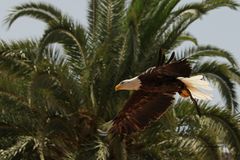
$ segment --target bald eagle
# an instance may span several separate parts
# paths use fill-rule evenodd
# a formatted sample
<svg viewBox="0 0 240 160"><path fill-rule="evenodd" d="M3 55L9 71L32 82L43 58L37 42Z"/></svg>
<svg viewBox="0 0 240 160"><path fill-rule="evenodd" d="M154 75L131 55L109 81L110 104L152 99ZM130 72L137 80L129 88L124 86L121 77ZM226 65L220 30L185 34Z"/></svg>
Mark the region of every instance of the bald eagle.
<svg viewBox="0 0 240 160"><path fill-rule="evenodd" d="M128 135L138 131L142 130L148 126L151 122L156 120L160 118L167 110L172 103L174 99L174 95L178 92L181 97L190 97L197 106L195 99L200 99L204 100L211 99L211 96L203 91L212 90L209 86L208 82L203 80L203 76L199 75L190 77L192 69L191 69L190 65L186 59L182 59L174 62L171 62L174 56L173 53L170 59L167 63L159 63L155 66L148 69L144 72L133 78L124 80L114 87L116 91L123 90L134 90L134 92L126 103L123 108L111 122L111 127L109 130L109 132L115 135Z"/></svg>

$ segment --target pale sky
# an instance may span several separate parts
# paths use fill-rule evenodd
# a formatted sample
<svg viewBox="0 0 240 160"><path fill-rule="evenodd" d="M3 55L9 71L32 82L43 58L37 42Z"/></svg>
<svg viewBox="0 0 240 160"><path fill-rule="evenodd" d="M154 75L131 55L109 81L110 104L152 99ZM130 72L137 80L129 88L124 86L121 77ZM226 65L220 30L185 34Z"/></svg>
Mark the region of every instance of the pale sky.
<svg viewBox="0 0 240 160"><path fill-rule="evenodd" d="M240 65L240 11L234 11L227 8L220 8L222 9L215 10L204 16L199 20L195 22L189 27L187 31L188 31L197 38L200 45L204 45L209 44L219 47L231 52L237 59ZM35 38L40 37L43 33L44 28L45 24L31 18L19 18L8 31L7 28L3 23L4 17L9 13L8 11L15 6L23 3L30 2L29 0L0 0L0 39L9 40L13 40L31 38ZM87 14L88 0L31 0L37 2L44 2L52 4L74 18L76 20L80 22L83 26L87 27ZM182 0L181 4L188 2L197 1L201 0ZM216 97L220 97L219 95Z"/></svg>

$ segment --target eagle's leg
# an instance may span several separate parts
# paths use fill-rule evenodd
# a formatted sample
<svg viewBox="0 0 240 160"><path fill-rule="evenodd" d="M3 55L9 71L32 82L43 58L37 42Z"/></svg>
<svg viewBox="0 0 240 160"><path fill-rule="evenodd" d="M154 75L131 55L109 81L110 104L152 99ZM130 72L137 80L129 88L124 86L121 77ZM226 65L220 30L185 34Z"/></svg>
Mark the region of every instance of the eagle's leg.
<svg viewBox="0 0 240 160"><path fill-rule="evenodd" d="M188 89L184 87L185 88L180 91L179 90L179 94L183 97L190 97L190 98L196 107L196 110L199 116L201 117L201 114L200 109L197 103L197 102L193 97L191 93Z"/></svg>
<svg viewBox="0 0 240 160"><path fill-rule="evenodd" d="M194 104L196 108L197 114L198 112L199 117L201 117L201 112L196 100L194 99L191 93L188 89L186 89L188 92L190 98Z"/></svg>

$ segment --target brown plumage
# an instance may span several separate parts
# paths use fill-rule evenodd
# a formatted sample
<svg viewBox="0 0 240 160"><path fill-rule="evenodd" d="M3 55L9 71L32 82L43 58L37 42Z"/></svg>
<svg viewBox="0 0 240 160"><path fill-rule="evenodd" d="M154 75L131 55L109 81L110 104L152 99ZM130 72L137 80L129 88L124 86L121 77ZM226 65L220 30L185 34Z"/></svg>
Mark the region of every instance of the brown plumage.
<svg viewBox="0 0 240 160"><path fill-rule="evenodd" d="M118 115L113 119L113 124L111 130L110 128L110 132L114 134L127 135L143 129L149 125L151 121L153 121L159 118L167 109L170 106L173 99L173 94L167 94L165 95L161 93L149 93L142 90L141 90L134 92L128 101L125 105L122 111L120 111Z"/></svg>
<svg viewBox="0 0 240 160"><path fill-rule="evenodd" d="M131 96L117 116L113 119L112 126L109 131L110 133L124 135L128 135L143 129L148 126L151 122L156 120L162 116L166 111L172 103L174 94L177 92L181 93L182 90L186 88L185 84L177 78L180 77L189 77L191 73L191 68L187 60L183 59L169 64L164 64L161 66L152 67L148 69L144 72L135 78L130 80L121 82L120 84L115 87L119 90L121 84L132 82L135 86L137 85L139 80L141 85L137 88L138 87L133 87L133 90L136 90ZM130 89L131 90L132 85L129 85ZM122 89L126 89L126 87Z"/></svg>

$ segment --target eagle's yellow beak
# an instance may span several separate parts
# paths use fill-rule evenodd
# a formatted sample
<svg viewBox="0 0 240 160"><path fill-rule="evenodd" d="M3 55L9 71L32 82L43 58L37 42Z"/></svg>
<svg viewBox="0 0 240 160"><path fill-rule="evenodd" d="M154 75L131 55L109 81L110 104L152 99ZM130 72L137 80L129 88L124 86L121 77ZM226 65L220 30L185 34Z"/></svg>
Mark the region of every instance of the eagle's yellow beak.
<svg viewBox="0 0 240 160"><path fill-rule="evenodd" d="M115 91L121 90L121 85L119 84L115 86Z"/></svg>

